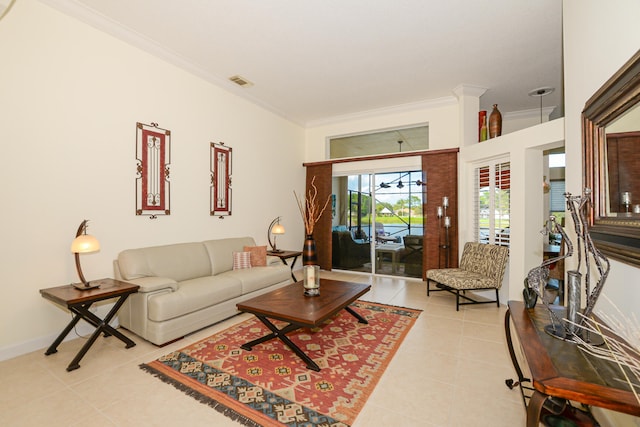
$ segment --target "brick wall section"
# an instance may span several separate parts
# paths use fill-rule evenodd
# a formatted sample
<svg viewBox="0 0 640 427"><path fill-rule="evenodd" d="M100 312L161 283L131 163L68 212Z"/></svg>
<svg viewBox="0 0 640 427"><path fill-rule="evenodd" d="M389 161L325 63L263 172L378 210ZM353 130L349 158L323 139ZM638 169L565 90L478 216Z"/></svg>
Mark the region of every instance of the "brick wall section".
<svg viewBox="0 0 640 427"><path fill-rule="evenodd" d="M316 244L318 260L318 264L321 269L329 271L332 269L332 230L331 225L332 221L331 214L331 206L329 205L316 225L313 233ZM316 177L314 184L318 191L317 200L321 209L332 192L332 164L320 164L316 165L308 165L306 179L306 195L311 187L311 182L314 176ZM299 243L302 249L303 241ZM299 195L302 200L303 195Z"/></svg>
<svg viewBox="0 0 640 427"><path fill-rule="evenodd" d="M451 227L449 231L450 253L449 251L450 260L449 267L458 267L458 151L440 153L426 153L422 155L422 169L427 182L425 202L422 209L425 214L425 236L423 250L423 280L425 280L426 270L444 267L444 252L441 253L440 242L444 243L444 233L438 226L437 207L442 205L443 196L449 197L449 205L447 213L451 218Z"/></svg>

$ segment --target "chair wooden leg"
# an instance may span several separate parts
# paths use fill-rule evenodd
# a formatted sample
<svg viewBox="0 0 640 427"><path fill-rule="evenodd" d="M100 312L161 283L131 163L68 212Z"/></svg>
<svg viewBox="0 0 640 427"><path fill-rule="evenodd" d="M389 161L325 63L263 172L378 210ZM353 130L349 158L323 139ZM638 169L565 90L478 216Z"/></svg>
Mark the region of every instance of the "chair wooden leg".
<svg viewBox="0 0 640 427"><path fill-rule="evenodd" d="M499 292L497 288L496 291L496 301L497 307L500 307L500 305Z"/></svg>
<svg viewBox="0 0 640 427"><path fill-rule="evenodd" d="M456 290L456 311L459 311L459 306L460 290Z"/></svg>
<svg viewBox="0 0 640 427"><path fill-rule="evenodd" d="M431 295L430 294L430 281L431 280L427 279L427 296Z"/></svg>

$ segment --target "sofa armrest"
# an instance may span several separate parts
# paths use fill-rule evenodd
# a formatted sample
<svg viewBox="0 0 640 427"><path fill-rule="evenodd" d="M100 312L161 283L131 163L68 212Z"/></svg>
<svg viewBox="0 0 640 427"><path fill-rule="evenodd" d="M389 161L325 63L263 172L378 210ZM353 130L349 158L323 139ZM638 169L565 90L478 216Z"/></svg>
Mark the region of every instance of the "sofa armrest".
<svg viewBox="0 0 640 427"><path fill-rule="evenodd" d="M271 265L278 265L282 264L282 262L280 258L276 256L273 256L267 255L266 265L268 266Z"/></svg>
<svg viewBox="0 0 640 427"><path fill-rule="evenodd" d="M151 276L149 277L143 277L129 280L125 280L129 283L135 284L140 286L138 292L143 293L151 292L160 290L165 289L169 289L172 291L176 291L179 287L177 282L175 280L168 278Z"/></svg>

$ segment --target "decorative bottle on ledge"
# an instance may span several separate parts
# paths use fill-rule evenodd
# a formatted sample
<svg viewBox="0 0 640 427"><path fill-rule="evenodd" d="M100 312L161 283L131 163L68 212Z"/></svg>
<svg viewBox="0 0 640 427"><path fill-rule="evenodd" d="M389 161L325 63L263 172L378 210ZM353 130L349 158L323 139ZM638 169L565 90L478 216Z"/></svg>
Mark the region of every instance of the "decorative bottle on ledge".
<svg viewBox="0 0 640 427"><path fill-rule="evenodd" d="M478 140L479 142L486 141L487 139L487 111L482 109L479 113L479 133Z"/></svg>
<svg viewBox="0 0 640 427"><path fill-rule="evenodd" d="M489 137L492 138L496 137L501 136L502 126L502 116L500 112L497 107L497 104L493 104L493 109L489 117Z"/></svg>

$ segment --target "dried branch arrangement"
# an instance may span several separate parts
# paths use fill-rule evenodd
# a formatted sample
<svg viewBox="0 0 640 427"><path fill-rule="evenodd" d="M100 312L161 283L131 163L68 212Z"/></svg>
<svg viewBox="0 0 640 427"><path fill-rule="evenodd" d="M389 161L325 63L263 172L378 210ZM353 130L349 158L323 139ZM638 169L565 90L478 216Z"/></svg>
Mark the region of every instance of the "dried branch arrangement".
<svg viewBox="0 0 640 427"><path fill-rule="evenodd" d="M303 202L299 197L294 190L294 194L305 226L305 231L307 235L312 235L316 224L328 206L331 199L331 195L329 195L321 210L317 199L318 193L317 187L315 185L315 175L311 181L310 188Z"/></svg>
<svg viewBox="0 0 640 427"><path fill-rule="evenodd" d="M640 404L640 325L636 317L628 318L605 296L604 297L614 308L618 315L608 315L602 312L598 312L598 316L602 319L603 323L597 321L592 318L583 317L583 322L576 326L582 330L601 335L605 342L603 346L594 345L581 339L580 334L576 334L575 340L582 350L596 357L613 362L619 367L622 378L617 380L627 383Z"/></svg>

